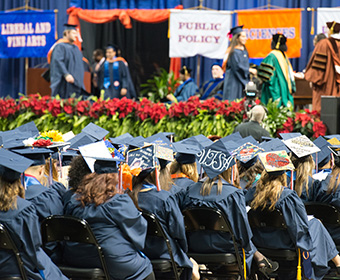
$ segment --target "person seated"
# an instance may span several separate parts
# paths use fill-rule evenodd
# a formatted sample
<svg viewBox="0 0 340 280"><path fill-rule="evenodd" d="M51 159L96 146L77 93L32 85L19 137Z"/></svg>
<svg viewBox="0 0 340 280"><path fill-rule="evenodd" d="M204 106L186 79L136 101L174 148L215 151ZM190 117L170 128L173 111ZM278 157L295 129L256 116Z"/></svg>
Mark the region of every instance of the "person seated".
<svg viewBox="0 0 340 280"><path fill-rule="evenodd" d="M180 71L180 75L179 78L183 83L176 89L174 94L169 94L167 95L167 99L172 102L174 102L187 101L190 97L195 95L198 90L198 88L191 76L192 69L186 67L184 65Z"/></svg>
<svg viewBox="0 0 340 280"><path fill-rule="evenodd" d="M61 272L58 268L45 253L41 247L40 225L34 204L25 199L25 190L21 183L20 177L22 172L32 164L32 161L3 148L0 151L0 186L1 190L0 195L0 223L6 227L20 253L26 274L28 279L37 280L42 280L46 279L53 280L64 280L68 279ZM21 279L15 255L7 250L0 250L0 272L1 278L12 279L11 277L16 277Z"/></svg>
<svg viewBox="0 0 340 280"><path fill-rule="evenodd" d="M259 142L263 141L262 137L270 137L270 135L268 131L261 126L261 124L266 117L266 108L261 105L255 105L250 111L250 113L249 122L242 123L237 126L236 127L232 133L239 132L243 138L251 135L252 136Z"/></svg>
<svg viewBox="0 0 340 280"><path fill-rule="evenodd" d="M211 69L212 79L204 83L199 90L200 100L205 100L213 97L219 99L217 100L222 100L223 96L224 75L224 71L219 63L213 63L211 67Z"/></svg>
<svg viewBox="0 0 340 280"><path fill-rule="evenodd" d="M330 174L332 171L331 155L331 151L328 147L332 145L325 139L321 136L320 136L312 142L321 150L318 154L313 154L313 159L314 161L317 165L316 171L312 176L314 180L318 180L321 181L326 179L328 174Z"/></svg>
<svg viewBox="0 0 340 280"><path fill-rule="evenodd" d="M274 151L259 154L260 159L265 168L257 184L254 199L251 203L251 209L260 209L267 207L271 210L278 209L282 212L287 228L289 234L280 230L271 229L269 233L268 230L260 228L253 229L253 241L256 246L264 248L277 249L289 249L294 250L299 247L302 251L309 252L310 259L312 267L312 279L322 279L329 269L328 263L331 259L337 268L337 272L340 273L340 258L334 242L328 232L319 220L314 218L309 220L303 203L295 191L286 187L287 178L285 171L295 169L285 151Z"/></svg>
<svg viewBox="0 0 340 280"><path fill-rule="evenodd" d="M242 189L238 188L239 180L237 169L234 169L235 161L231 156L228 151L229 146L224 144L220 139L203 150L197 155L198 161L205 171L207 177L200 180L196 183L189 186L187 191L186 198L183 204L183 209L194 207L201 207L216 208L222 211L228 219L236 239L240 242L240 246L244 249L245 253L243 256L246 260L248 272L250 271L251 263L254 257L256 261L260 271L266 275L278 269L278 264L264 257L252 243L252 233L248 221L245 200ZM195 232L188 235L188 244L190 252L201 253L216 253L235 252L233 244L229 233L209 233ZM217 156L222 154L224 156Z"/></svg>
<svg viewBox="0 0 340 280"><path fill-rule="evenodd" d="M94 172L85 176L77 188L76 192L65 206L65 214L86 220L90 225L93 232L102 248L111 279L146 279L150 280L154 279L153 269L150 261L141 251L144 247L147 230L147 223L135 206L130 197L126 194L119 194L116 186L118 183L118 171L115 159L96 159L94 166ZM93 248L80 244L65 244L64 257L67 263L77 267L101 267L100 262L95 253L90 250Z"/></svg>

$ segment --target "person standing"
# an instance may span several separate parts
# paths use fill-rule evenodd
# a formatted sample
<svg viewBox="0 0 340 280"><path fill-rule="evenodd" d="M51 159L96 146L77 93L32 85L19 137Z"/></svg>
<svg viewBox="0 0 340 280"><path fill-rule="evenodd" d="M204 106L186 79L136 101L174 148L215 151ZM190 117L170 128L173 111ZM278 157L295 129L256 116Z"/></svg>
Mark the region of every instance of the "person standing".
<svg viewBox="0 0 340 280"><path fill-rule="evenodd" d="M340 48L340 23L334 22L327 22L328 32L328 39L322 40L316 44L315 48L306 68L305 79L313 84L313 88L312 109L321 112L321 95L334 96L340 96L340 60L339 56Z"/></svg>
<svg viewBox="0 0 340 280"><path fill-rule="evenodd" d="M99 97L100 95L100 90L98 87L98 72L101 66L105 61L105 58L104 53L102 49L95 49L93 52L93 58L94 62L92 68L92 92L95 96Z"/></svg>
<svg viewBox="0 0 340 280"><path fill-rule="evenodd" d="M50 68L51 82L52 96L58 95L62 98L69 98L74 92L77 97L85 93L84 81L84 66L82 53L74 43L78 35L75 25L65 24L65 30L63 34L63 39L59 40L55 45L53 45L48 55L48 61L50 57Z"/></svg>
<svg viewBox="0 0 340 280"><path fill-rule="evenodd" d="M261 98L261 102L266 105L269 101L271 99L278 102L277 106L293 106L294 102L294 99L292 95L296 90L295 82L292 67L286 54L287 48L286 42L287 38L282 34L277 33L273 35L271 46L272 51L268 55L261 63L258 72L258 76L263 82Z"/></svg>
<svg viewBox="0 0 340 280"><path fill-rule="evenodd" d="M223 64L226 68L223 91L223 100L233 100L243 98L243 91L246 85L249 80L249 73L256 75L257 71L249 66L249 59L247 50L245 44L247 39L246 34L243 30L243 26L236 26L231 29L229 33L232 37L231 42L226 54Z"/></svg>

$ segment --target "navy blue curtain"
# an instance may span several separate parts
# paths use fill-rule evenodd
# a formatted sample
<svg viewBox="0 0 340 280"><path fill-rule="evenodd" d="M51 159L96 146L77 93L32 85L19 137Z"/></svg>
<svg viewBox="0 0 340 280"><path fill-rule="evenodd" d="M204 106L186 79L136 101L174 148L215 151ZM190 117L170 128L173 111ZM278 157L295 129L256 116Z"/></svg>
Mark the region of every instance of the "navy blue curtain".
<svg viewBox="0 0 340 280"><path fill-rule="evenodd" d="M20 58L18 59L0 59L0 97L10 96L17 99L19 93L25 93L25 58ZM68 17L66 11L70 4L70 0L30 0L29 5L31 7L46 10L51 10L58 9L57 20L58 38L62 38L63 28L63 24L67 22ZM25 5L25 0L0 0L0 11L5 11L11 9L20 7ZM33 67L40 64L47 62L45 58L29 58L29 67Z"/></svg>

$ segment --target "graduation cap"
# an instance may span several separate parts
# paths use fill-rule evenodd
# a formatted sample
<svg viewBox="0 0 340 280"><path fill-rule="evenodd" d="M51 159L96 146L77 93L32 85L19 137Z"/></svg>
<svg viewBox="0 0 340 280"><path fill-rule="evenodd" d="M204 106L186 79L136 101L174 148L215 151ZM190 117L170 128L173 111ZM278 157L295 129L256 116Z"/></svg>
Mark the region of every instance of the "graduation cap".
<svg viewBox="0 0 340 280"><path fill-rule="evenodd" d="M102 140L109 132L101 127L93 123L89 123L86 127L82 129L82 133L83 132L89 135L97 140Z"/></svg>
<svg viewBox="0 0 340 280"><path fill-rule="evenodd" d="M130 133L126 133L124 134L113 138L109 138L109 140L110 140L112 144L117 145L125 144L134 138Z"/></svg>
<svg viewBox="0 0 340 280"><path fill-rule="evenodd" d="M240 133L238 132L234 132L236 133L233 133L222 138L220 140L224 142L228 141L232 141L237 142L239 140L243 139Z"/></svg>
<svg viewBox="0 0 340 280"><path fill-rule="evenodd" d="M239 26L236 26L232 28L231 29L229 33L227 34L232 34L230 35L234 36L239 33L243 31L243 25Z"/></svg>
<svg viewBox="0 0 340 280"><path fill-rule="evenodd" d="M315 139L313 143L320 149L320 152L316 153L312 155L314 161L317 163L318 167L321 167L328 163L331 159L331 152L329 148L328 147L332 145L325 139L321 136L320 136L316 139Z"/></svg>
<svg viewBox="0 0 340 280"><path fill-rule="evenodd" d="M66 23L65 25L64 23L64 30L76 30L77 26L77 25L70 24Z"/></svg>
<svg viewBox="0 0 340 280"><path fill-rule="evenodd" d="M266 142L271 140L275 138L272 137L262 136L261 139L262 141Z"/></svg>
<svg viewBox="0 0 340 280"><path fill-rule="evenodd" d="M338 139L334 137L332 138L327 140L327 142L331 144L332 145L340 145L340 143L339 139Z"/></svg>
<svg viewBox="0 0 340 280"><path fill-rule="evenodd" d="M280 46L285 45L286 45L286 43L287 39L285 35L278 33L273 35L272 40L275 46L275 49L279 49Z"/></svg>
<svg viewBox="0 0 340 280"><path fill-rule="evenodd" d="M330 31L331 29L332 33L339 33L340 31L340 23L338 23L334 21L330 22L327 22L326 24Z"/></svg>
<svg viewBox="0 0 340 280"><path fill-rule="evenodd" d="M33 161L15 153L5 149L0 149L0 174L3 179L11 183L19 179L21 174L22 173L29 167L33 164Z"/></svg>
<svg viewBox="0 0 340 280"><path fill-rule="evenodd" d="M310 155L314 153L320 152L320 150L307 136L303 135L297 137L291 138L287 140L283 140L284 144L299 158Z"/></svg>
<svg viewBox="0 0 340 280"><path fill-rule="evenodd" d="M243 138L237 141L238 144L242 145L246 143L250 143L257 144L259 143L254 139L254 137L250 135L248 136Z"/></svg>
<svg viewBox="0 0 340 280"><path fill-rule="evenodd" d="M171 142L173 142L173 140L175 133L173 132L159 132L159 133L152 135L155 137L159 136L160 135L167 137L170 141Z"/></svg>
<svg viewBox="0 0 340 280"><path fill-rule="evenodd" d="M29 147L30 148L18 149L13 149L12 151L25 157L33 161L32 166L43 165L45 165L46 161L46 157L47 157L54 152L50 149L45 148Z"/></svg>
<svg viewBox="0 0 340 280"><path fill-rule="evenodd" d="M279 133L279 134L282 139L282 140L286 140L297 137L303 135L299 132L295 132L293 133Z"/></svg>
<svg viewBox="0 0 340 280"><path fill-rule="evenodd" d="M340 145L332 145L327 148L331 149L329 150L335 155L333 156L340 157Z"/></svg>
<svg viewBox="0 0 340 280"><path fill-rule="evenodd" d="M188 144L178 143L174 143L173 145L176 152L175 158L177 162L181 163L182 164L191 164L196 162L196 153L197 155L200 151L200 149L196 146Z"/></svg>
<svg viewBox="0 0 340 280"><path fill-rule="evenodd" d="M184 144L198 145L200 150L206 147L212 145L210 144L215 143L209 139L205 136L201 134L199 135L193 136L189 138L185 139L181 141L180 142Z"/></svg>
<svg viewBox="0 0 340 280"><path fill-rule="evenodd" d="M126 142L125 144L129 146L129 150L130 149L140 148L144 146L145 142L145 138L141 136L138 136Z"/></svg>
<svg viewBox="0 0 340 280"><path fill-rule="evenodd" d="M222 64L218 62L214 62L211 66L211 70L214 66L219 66L222 70Z"/></svg>
<svg viewBox="0 0 340 280"><path fill-rule="evenodd" d="M253 165L256 161L257 159L257 155L262 152L264 152L264 149L259 147L260 146L255 145L252 143L247 142L232 152L236 155L236 159L238 159L242 165L248 168Z"/></svg>
<svg viewBox="0 0 340 280"><path fill-rule="evenodd" d="M82 132L78 134L70 140L70 147L68 148L78 149L78 147L94 143L96 142L96 139L87 134L83 132Z"/></svg>
<svg viewBox="0 0 340 280"><path fill-rule="evenodd" d="M187 67L188 66L183 66L181 70L180 71L179 70L180 74L186 75L191 73L192 71L193 70Z"/></svg>
<svg viewBox="0 0 340 280"><path fill-rule="evenodd" d="M31 122L25 124L18 127L14 129L14 131L18 131L23 133L27 133L31 135L31 137L35 137L35 136L39 135L39 131L34 122L35 121L31 121Z"/></svg>
<svg viewBox="0 0 340 280"><path fill-rule="evenodd" d="M259 144L259 147L264 149L266 151L264 152L274 151L278 151L283 150L287 152L285 153L289 153L290 151L286 146L280 139L276 138L267 142L263 142Z"/></svg>
<svg viewBox="0 0 340 280"><path fill-rule="evenodd" d="M329 139L335 138L340 141L340 134L332 134L330 135L323 136L326 138Z"/></svg>
<svg viewBox="0 0 340 280"><path fill-rule="evenodd" d="M127 162L131 169L141 168L142 172L144 175L150 173L155 170L156 167L160 165L155 155L156 151L156 145L150 145L138 148L128 151L127 156Z"/></svg>
<svg viewBox="0 0 340 280"><path fill-rule="evenodd" d="M63 151L60 153L61 165L62 166L67 166L71 164L72 159L80 154L78 151L74 150L66 150L68 151Z"/></svg>
<svg viewBox="0 0 340 280"><path fill-rule="evenodd" d="M167 148L173 149L173 145L170 141L164 134L160 133L156 134L146 138L145 141L147 143L153 143L157 145L163 146Z"/></svg>
<svg viewBox="0 0 340 280"><path fill-rule="evenodd" d="M198 161L205 171L209 178L213 179L214 178L235 164L235 161L232 155L228 151L228 147L220 139L209 146L200 151L196 156Z"/></svg>
<svg viewBox="0 0 340 280"><path fill-rule="evenodd" d="M286 151L282 150L283 151L272 151L263 153L259 153L259 157L265 169L268 173L271 173L277 175L283 174L285 171L290 170L294 170L294 166L291 161Z"/></svg>
<svg viewBox="0 0 340 280"><path fill-rule="evenodd" d="M98 174L111 173L118 173L117 160L118 159L112 158L105 158L95 157L94 168L94 172Z"/></svg>

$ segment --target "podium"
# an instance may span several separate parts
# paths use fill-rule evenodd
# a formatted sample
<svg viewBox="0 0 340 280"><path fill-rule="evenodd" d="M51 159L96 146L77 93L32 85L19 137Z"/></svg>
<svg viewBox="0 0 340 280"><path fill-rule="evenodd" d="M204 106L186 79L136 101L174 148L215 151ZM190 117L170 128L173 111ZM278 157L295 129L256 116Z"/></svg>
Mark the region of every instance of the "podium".
<svg viewBox="0 0 340 280"><path fill-rule="evenodd" d="M330 96L321 96L321 119L327 127L328 131L327 130L328 134L339 134L340 132L340 97Z"/></svg>
<svg viewBox="0 0 340 280"><path fill-rule="evenodd" d="M51 95L51 93L50 82L47 82L41 75L48 69L46 68L29 68L27 71L27 80L26 91L27 95L32 94L40 93L41 96L50 95ZM84 75L84 80L85 90L90 93L91 93L91 73L89 72L85 72Z"/></svg>
<svg viewBox="0 0 340 280"><path fill-rule="evenodd" d="M310 87L309 82L304 79L296 78L295 79L296 87L296 91L293 95L294 99L294 106L295 108L299 107L299 109L303 109L303 106L306 105L312 104L312 88Z"/></svg>

